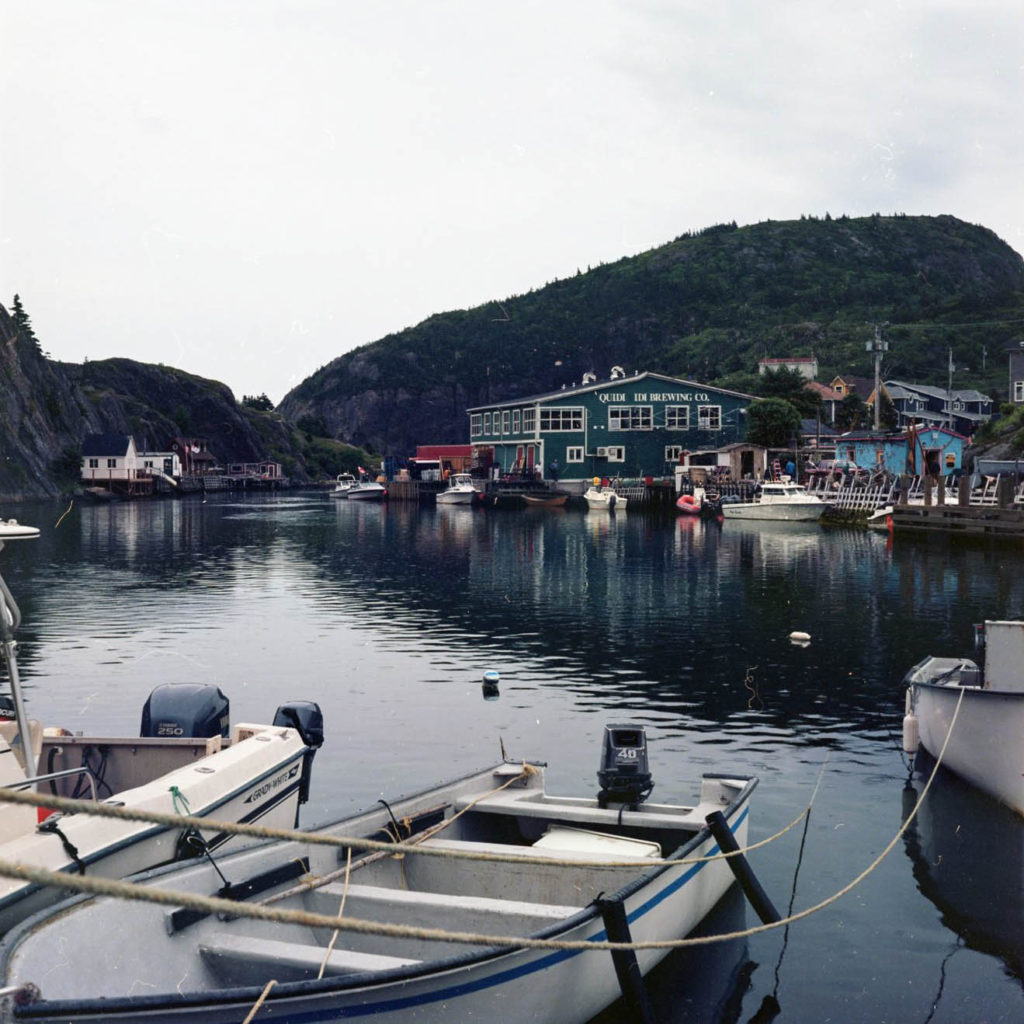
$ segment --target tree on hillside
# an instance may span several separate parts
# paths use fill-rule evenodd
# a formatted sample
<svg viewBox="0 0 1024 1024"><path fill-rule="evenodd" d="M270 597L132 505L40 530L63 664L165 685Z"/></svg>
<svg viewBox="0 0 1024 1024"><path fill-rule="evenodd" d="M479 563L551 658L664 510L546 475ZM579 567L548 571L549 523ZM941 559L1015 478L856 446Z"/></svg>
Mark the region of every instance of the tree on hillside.
<svg viewBox="0 0 1024 1024"><path fill-rule="evenodd" d="M871 414L869 407L856 393L850 392L842 399L836 410L836 427L843 430L854 430L867 425Z"/></svg>
<svg viewBox="0 0 1024 1024"><path fill-rule="evenodd" d="M273 411L274 405L264 392L258 396L243 396L242 405L248 408L259 411Z"/></svg>
<svg viewBox="0 0 1024 1024"><path fill-rule="evenodd" d="M759 397L784 399L796 407L803 417L814 417L821 404L819 395L806 387L807 379L799 371L784 366L774 370L769 370L758 378L755 392Z"/></svg>
<svg viewBox="0 0 1024 1024"><path fill-rule="evenodd" d="M19 295L15 293L12 305L12 318L19 336L29 343L37 352L41 351L40 344L34 333L29 316L23 306Z"/></svg>
<svg viewBox="0 0 1024 1024"><path fill-rule="evenodd" d="M793 439L799 436L802 418L798 409L789 401L778 398L765 398L749 403L747 415L748 419L747 442L771 448L788 447Z"/></svg>

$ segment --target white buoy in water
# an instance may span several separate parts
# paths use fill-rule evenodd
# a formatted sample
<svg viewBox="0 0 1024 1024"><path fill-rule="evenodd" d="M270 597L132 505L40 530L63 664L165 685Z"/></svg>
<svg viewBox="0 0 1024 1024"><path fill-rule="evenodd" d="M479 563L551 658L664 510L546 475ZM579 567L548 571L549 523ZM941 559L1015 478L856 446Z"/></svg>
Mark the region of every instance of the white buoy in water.
<svg viewBox="0 0 1024 1024"><path fill-rule="evenodd" d="M913 714L907 713L903 720L903 749L905 753L914 754L917 752L919 744L919 725L917 716Z"/></svg>
<svg viewBox="0 0 1024 1024"><path fill-rule="evenodd" d="M789 634L790 640L796 643L807 643L812 639L809 633L801 631L794 631Z"/></svg>

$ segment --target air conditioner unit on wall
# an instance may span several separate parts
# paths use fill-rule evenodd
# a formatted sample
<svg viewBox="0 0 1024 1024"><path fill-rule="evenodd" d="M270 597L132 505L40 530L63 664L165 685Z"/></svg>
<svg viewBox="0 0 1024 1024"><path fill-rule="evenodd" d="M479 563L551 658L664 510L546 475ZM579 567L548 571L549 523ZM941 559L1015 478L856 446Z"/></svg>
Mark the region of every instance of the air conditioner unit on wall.
<svg viewBox="0 0 1024 1024"><path fill-rule="evenodd" d="M608 457L608 447L596 447L596 457Z"/></svg>

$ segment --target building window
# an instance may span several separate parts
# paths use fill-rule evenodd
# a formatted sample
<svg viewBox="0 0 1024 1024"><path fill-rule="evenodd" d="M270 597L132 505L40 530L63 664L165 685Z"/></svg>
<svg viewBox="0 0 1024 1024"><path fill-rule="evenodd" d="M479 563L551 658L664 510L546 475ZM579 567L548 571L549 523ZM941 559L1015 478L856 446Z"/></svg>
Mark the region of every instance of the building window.
<svg viewBox="0 0 1024 1024"><path fill-rule="evenodd" d="M607 450L607 457L609 462L614 462L621 463L625 461L625 454L626 450L624 446L609 446Z"/></svg>
<svg viewBox="0 0 1024 1024"><path fill-rule="evenodd" d="M1013 385L1013 401L1016 403L1024 402L1024 380L1020 381L1015 381Z"/></svg>
<svg viewBox="0 0 1024 1024"><path fill-rule="evenodd" d="M512 414L512 432L516 434L520 433L520 410L514 410Z"/></svg>
<svg viewBox="0 0 1024 1024"><path fill-rule="evenodd" d="M88 467L94 469L99 467L99 462L98 458L89 458L88 463Z"/></svg>
<svg viewBox="0 0 1024 1024"><path fill-rule="evenodd" d="M689 429L690 424L689 419L689 413L690 411L688 406L665 406L665 425L666 429Z"/></svg>
<svg viewBox="0 0 1024 1024"><path fill-rule="evenodd" d="M507 435L510 431L510 425L511 417L510 412L507 410L502 412L502 433Z"/></svg>
<svg viewBox="0 0 1024 1024"><path fill-rule="evenodd" d="M670 463L677 463L679 459L680 455L683 450L682 446L676 445L665 446L664 453L664 461Z"/></svg>
<svg viewBox="0 0 1024 1024"><path fill-rule="evenodd" d="M653 423L653 412L651 406L610 406L609 411L609 431L636 430L651 430Z"/></svg>
<svg viewBox="0 0 1024 1024"><path fill-rule="evenodd" d="M536 428L536 408L523 409L523 417L522 426L523 432L531 434L535 432Z"/></svg>
<svg viewBox="0 0 1024 1024"><path fill-rule="evenodd" d="M721 406L715 405L709 405L707 406L698 406L698 428L704 430L721 430Z"/></svg>
<svg viewBox="0 0 1024 1024"><path fill-rule="evenodd" d="M470 419L470 433L471 437L477 437L481 435L482 431L482 418L481 414L471 414Z"/></svg>
<svg viewBox="0 0 1024 1024"><path fill-rule="evenodd" d="M107 468L113 469L117 467L117 458L109 458L105 461L107 461Z"/></svg>
<svg viewBox="0 0 1024 1024"><path fill-rule="evenodd" d="M483 419L483 431L485 435L491 435L491 413L485 413Z"/></svg>
<svg viewBox="0 0 1024 1024"><path fill-rule="evenodd" d="M540 428L542 432L548 431L552 432L579 431L583 430L583 409L575 406L570 408L560 408L542 409L540 417Z"/></svg>
<svg viewBox="0 0 1024 1024"><path fill-rule="evenodd" d="M566 461L568 464L584 462L584 448L581 446L570 446L566 448Z"/></svg>

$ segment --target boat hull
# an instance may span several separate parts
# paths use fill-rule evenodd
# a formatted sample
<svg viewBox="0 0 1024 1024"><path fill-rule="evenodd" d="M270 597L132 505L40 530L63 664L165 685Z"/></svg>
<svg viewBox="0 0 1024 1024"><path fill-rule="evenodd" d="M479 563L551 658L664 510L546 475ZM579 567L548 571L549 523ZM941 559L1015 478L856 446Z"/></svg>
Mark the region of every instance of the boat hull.
<svg viewBox="0 0 1024 1024"><path fill-rule="evenodd" d="M218 821L257 823L271 827L293 828L297 819L306 747L293 729L263 729L264 740L249 738L200 760L201 774L192 764L167 774L147 784L116 794L116 803L132 810L190 814ZM0 859L74 874L79 869L64 843L64 837L74 848L86 874L117 879L175 860L183 830L137 822L77 814L53 819L60 832L48 831L45 824L35 831L0 844ZM0 878L0 935L20 921L64 897L64 892L15 879ZM211 851L243 845L245 841L211 829L202 834Z"/></svg>
<svg viewBox="0 0 1024 1024"><path fill-rule="evenodd" d="M727 519L736 519L795 522L800 521L818 521L826 508L823 503L800 502L791 504L775 503L771 504L751 503L726 503L722 505L721 514Z"/></svg>
<svg viewBox="0 0 1024 1024"><path fill-rule="evenodd" d="M436 498L436 503L443 505L469 505L473 503L479 493L475 491L441 491Z"/></svg>
<svg viewBox="0 0 1024 1024"><path fill-rule="evenodd" d="M931 755L937 758L946 743L942 764L1024 817L1024 692L1003 691L923 682L910 684L908 708L917 718L920 742ZM950 728L962 693L963 699L951 735Z"/></svg>

